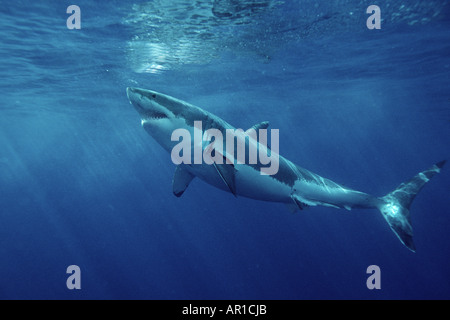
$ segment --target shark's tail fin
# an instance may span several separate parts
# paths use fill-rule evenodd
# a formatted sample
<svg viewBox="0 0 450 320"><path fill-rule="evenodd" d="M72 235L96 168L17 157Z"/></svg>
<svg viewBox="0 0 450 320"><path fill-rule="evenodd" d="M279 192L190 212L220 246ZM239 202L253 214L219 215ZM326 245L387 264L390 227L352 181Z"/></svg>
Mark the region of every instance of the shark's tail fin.
<svg viewBox="0 0 450 320"><path fill-rule="evenodd" d="M402 243L412 251L415 252L415 246L413 240L413 232L411 224L409 208L416 195L422 188L435 174L440 172L446 161L444 160L434 165L429 169L419 173L407 182L401 184L392 192L382 198L378 207L386 221Z"/></svg>

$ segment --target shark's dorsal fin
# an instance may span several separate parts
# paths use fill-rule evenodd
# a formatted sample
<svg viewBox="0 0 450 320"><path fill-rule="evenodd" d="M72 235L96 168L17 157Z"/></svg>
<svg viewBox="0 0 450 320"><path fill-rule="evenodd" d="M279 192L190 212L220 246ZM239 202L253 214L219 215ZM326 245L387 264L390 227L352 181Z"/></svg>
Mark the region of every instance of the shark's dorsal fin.
<svg viewBox="0 0 450 320"><path fill-rule="evenodd" d="M253 126L246 131L247 134L248 132L248 131L253 129L253 131L254 129L257 133L259 129L267 129L269 125L269 122L268 121L264 121L264 122L259 123Z"/></svg>
<svg viewBox="0 0 450 320"><path fill-rule="evenodd" d="M173 179L173 192L175 196L180 197L184 192L188 186L195 176L190 173L185 167L184 165L178 165L176 168Z"/></svg>
<svg viewBox="0 0 450 320"><path fill-rule="evenodd" d="M228 187L231 193L236 197L237 197L236 191L235 180L235 170L234 166L235 165L223 163L225 164L219 164L213 163L213 165L224 182Z"/></svg>

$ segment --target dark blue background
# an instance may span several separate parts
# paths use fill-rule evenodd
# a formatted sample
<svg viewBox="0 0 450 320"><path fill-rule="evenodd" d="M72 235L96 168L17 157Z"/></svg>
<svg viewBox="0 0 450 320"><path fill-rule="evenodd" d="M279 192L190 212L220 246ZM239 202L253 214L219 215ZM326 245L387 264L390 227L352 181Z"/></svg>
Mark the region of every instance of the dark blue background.
<svg viewBox="0 0 450 320"><path fill-rule="evenodd" d="M243 50L244 46L229 47L208 63L182 64L161 73L137 73L130 65L128 43L140 29L123 21L133 3L114 1L100 3L77 1L82 10L82 30L67 30L65 9L72 3L61 1L0 3L0 212L0 299L129 299L411 299L450 298L450 223L449 172L447 167L426 186L416 199L411 210L417 253L412 253L400 243L376 210L339 210L317 206L293 215L281 204L261 202L235 197L195 180L181 198L173 197L171 182L175 168L166 152L141 128L138 115L127 101L125 87L137 86L160 91L185 100L217 114L235 126L244 129L267 119L280 133L280 153L301 166L344 185L381 197L420 171L449 156L450 130L450 41L448 6L434 18L432 8L413 1L408 5L416 16L394 19L392 12L402 13L399 1L393 1L380 30L367 30L365 25L367 1L343 1L341 7L332 8L326 27L312 16L325 14L312 1L283 3L274 13L258 17L261 34L241 39L259 50ZM82 290L66 289L66 267L73 264L81 267ZM366 289L366 268L373 263L381 267L381 290ZM430 18L422 23L410 23L417 18ZM236 31L230 27L223 36Z"/></svg>

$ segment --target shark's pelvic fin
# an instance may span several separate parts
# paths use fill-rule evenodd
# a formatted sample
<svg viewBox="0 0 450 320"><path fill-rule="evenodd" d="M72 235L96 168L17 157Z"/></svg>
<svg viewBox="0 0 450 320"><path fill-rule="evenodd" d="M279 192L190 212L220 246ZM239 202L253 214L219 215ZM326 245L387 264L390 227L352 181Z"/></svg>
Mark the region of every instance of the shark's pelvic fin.
<svg viewBox="0 0 450 320"><path fill-rule="evenodd" d="M219 164L214 161L212 163L214 167L224 183L225 183L232 194L237 197L235 182L235 174L234 159L230 158L227 158L228 153L225 153L221 150L215 148L214 143L214 141L208 145L205 150L205 154L211 154L213 150L218 155L222 157L222 164Z"/></svg>
<svg viewBox="0 0 450 320"><path fill-rule="evenodd" d="M185 167L183 164L177 166L174 174L173 181L173 192L175 196L180 197L184 192L188 186L195 176L190 173Z"/></svg>
<svg viewBox="0 0 450 320"><path fill-rule="evenodd" d="M221 164L213 163L214 166L221 178L227 186L232 194L236 197L237 197L235 182L235 170L234 165L230 164L225 164L227 163Z"/></svg>
<svg viewBox="0 0 450 320"><path fill-rule="evenodd" d="M294 204L298 207L298 209L302 210L305 208L309 207L310 205L314 206L317 204L311 203L306 203L308 202L304 199L298 196L299 195L292 194L291 196L291 200L292 198Z"/></svg>

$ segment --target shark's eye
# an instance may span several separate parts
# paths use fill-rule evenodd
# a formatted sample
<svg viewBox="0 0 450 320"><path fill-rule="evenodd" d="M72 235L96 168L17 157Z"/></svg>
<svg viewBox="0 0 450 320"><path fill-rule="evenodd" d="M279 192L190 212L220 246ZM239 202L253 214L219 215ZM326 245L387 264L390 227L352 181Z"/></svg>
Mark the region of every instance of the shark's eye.
<svg viewBox="0 0 450 320"><path fill-rule="evenodd" d="M156 98L156 95L154 94L151 95L153 96L151 97Z"/></svg>

